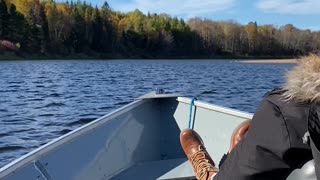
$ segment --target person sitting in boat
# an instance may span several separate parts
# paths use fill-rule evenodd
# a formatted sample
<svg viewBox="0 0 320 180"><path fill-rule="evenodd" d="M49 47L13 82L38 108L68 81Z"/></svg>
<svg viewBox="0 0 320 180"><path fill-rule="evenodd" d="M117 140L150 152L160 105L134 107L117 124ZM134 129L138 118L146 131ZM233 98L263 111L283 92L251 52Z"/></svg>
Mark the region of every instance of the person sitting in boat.
<svg viewBox="0 0 320 180"><path fill-rule="evenodd" d="M320 56L312 55L300 59L296 67L286 73L286 81L282 86L267 93L254 114L252 121L243 123L235 130L231 139L231 143L228 155L217 169L215 164L208 154L200 137L195 131L188 129L181 132L180 137L182 148L193 166L197 179L205 180L209 179L216 180L247 180L274 179L286 179L293 170L301 167L307 162L313 159L311 149L306 140L306 136L308 133L308 119L312 119L319 124L316 128L313 123L314 129L318 128L318 132L320 132Z"/></svg>
<svg viewBox="0 0 320 180"><path fill-rule="evenodd" d="M312 150L312 153L314 158L315 164L315 169L316 177L320 178L320 106L316 104L313 104L311 108L311 109L308 121L309 142Z"/></svg>

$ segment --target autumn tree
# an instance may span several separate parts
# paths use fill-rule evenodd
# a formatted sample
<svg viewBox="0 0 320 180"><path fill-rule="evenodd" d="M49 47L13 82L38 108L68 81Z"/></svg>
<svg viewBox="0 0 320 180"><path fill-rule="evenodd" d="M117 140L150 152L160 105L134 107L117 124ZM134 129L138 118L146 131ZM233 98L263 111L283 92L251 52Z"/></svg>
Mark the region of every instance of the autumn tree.
<svg viewBox="0 0 320 180"><path fill-rule="evenodd" d="M255 54L257 52L258 42L258 27L256 22L252 22L248 23L245 27L245 29L248 35L248 41L249 53L251 54Z"/></svg>

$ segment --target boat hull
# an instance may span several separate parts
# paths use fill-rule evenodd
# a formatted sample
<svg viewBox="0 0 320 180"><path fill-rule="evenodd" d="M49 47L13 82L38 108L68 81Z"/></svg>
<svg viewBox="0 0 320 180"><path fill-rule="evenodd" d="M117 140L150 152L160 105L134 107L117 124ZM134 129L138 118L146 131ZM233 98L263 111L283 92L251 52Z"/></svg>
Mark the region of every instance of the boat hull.
<svg viewBox="0 0 320 180"><path fill-rule="evenodd" d="M179 135L182 130L188 127L189 122L190 104L191 99L174 95L159 95L152 93L138 99L131 103L111 113L56 139L49 143L16 160L0 169L0 179L9 180L29 179L68 180L132 179L193 179L195 178L191 167L186 158L181 148L179 140ZM217 106L196 100L194 110L192 114L193 126L196 131L200 134L206 146L214 161L218 162L224 153L226 153L229 147L230 137L234 128L244 121L252 118L252 114Z"/></svg>

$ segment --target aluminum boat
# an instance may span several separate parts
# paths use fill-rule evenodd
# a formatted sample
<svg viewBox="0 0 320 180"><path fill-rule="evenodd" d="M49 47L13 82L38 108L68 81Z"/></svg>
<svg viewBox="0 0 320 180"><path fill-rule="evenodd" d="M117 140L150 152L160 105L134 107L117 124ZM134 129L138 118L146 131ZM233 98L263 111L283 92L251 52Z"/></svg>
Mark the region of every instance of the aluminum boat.
<svg viewBox="0 0 320 180"><path fill-rule="evenodd" d="M194 101L193 110L190 114L190 99L177 94L172 94L161 92L151 92L120 108L96 120L58 138L19 158L0 169L0 180L99 180L110 179L114 180L141 179L149 180L195 179L191 166L181 148L179 140L179 133L190 125L190 116L192 117L192 126L201 136L214 161L219 162L222 155L228 151L231 135L234 130L241 122L252 119L252 114L199 101ZM287 178L290 180L315 179L311 160L301 169L296 170Z"/></svg>

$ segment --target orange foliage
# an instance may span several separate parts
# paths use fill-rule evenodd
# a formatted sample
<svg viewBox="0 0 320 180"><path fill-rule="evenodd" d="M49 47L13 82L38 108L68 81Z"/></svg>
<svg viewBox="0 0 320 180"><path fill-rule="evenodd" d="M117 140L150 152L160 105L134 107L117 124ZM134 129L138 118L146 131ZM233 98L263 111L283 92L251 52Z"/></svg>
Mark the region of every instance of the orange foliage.
<svg viewBox="0 0 320 180"><path fill-rule="evenodd" d="M58 11L62 12L64 14L69 14L69 5L65 3L56 3L56 7Z"/></svg>
<svg viewBox="0 0 320 180"><path fill-rule="evenodd" d="M39 1L37 0L13 0L13 2L16 6L18 12L22 13L23 15L27 16L28 12L28 7L33 7L37 5L35 4L39 4Z"/></svg>

